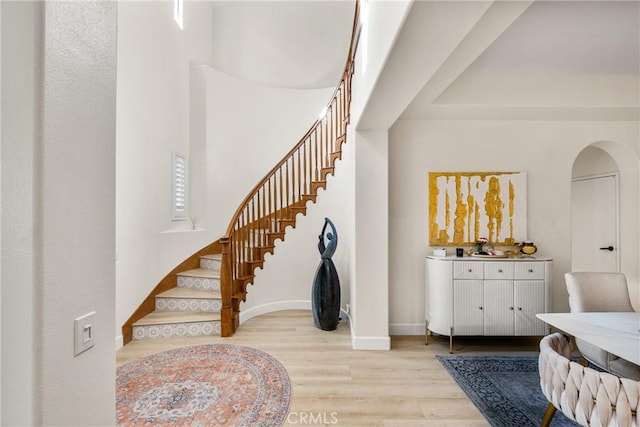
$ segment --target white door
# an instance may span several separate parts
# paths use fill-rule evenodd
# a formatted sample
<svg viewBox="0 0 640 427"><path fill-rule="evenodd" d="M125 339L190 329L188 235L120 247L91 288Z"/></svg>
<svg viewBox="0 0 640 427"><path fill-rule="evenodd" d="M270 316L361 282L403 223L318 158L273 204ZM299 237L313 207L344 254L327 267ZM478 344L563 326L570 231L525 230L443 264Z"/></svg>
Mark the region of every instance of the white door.
<svg viewBox="0 0 640 427"><path fill-rule="evenodd" d="M619 272L618 227L618 174L607 174L598 176L574 179L572 183L571 201L572 213L572 271L590 271L613 272Z"/></svg>

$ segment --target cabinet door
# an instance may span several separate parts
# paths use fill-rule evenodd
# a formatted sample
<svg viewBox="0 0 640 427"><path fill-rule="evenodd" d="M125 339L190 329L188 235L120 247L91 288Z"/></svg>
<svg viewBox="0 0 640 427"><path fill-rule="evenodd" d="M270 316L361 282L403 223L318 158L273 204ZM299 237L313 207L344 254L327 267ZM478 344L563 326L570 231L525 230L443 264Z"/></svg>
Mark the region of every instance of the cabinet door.
<svg viewBox="0 0 640 427"><path fill-rule="evenodd" d="M544 280L520 280L514 282L515 322L515 335L545 335L545 323L536 318L536 314L545 312L545 284Z"/></svg>
<svg viewBox="0 0 640 427"><path fill-rule="evenodd" d="M453 280L454 287L453 294L454 303L453 305L454 309L453 335L483 335L483 284L482 280Z"/></svg>
<svg viewBox="0 0 640 427"><path fill-rule="evenodd" d="M513 335L515 330L514 325L515 321L514 316L514 298L513 281L509 280L484 280L484 335Z"/></svg>

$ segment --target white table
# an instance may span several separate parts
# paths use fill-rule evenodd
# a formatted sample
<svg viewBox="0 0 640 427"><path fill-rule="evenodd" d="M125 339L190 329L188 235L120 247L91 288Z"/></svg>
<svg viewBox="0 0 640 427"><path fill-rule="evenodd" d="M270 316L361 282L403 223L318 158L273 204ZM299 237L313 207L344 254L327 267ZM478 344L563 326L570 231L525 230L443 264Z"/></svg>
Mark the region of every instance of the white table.
<svg viewBox="0 0 640 427"><path fill-rule="evenodd" d="M588 313L544 313L535 315L546 323L570 335L583 340L617 356L640 366L640 313L634 312L592 312Z"/></svg>

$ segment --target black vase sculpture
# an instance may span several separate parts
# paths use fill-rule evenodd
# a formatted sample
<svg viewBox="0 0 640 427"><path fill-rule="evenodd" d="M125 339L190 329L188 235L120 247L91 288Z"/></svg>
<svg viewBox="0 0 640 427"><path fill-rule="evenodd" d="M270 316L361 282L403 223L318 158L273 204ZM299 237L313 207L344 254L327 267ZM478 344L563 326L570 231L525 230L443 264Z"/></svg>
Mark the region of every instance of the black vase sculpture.
<svg viewBox="0 0 640 427"><path fill-rule="evenodd" d="M340 307L340 299L341 299L339 278L331 257L335 253L338 241L338 236L334 224L327 218L325 218L325 223L319 236L318 248L321 256L321 262L315 274L312 290L312 307L315 326L320 329L328 331L336 329L339 321ZM327 227L331 227L331 231L327 231Z"/></svg>

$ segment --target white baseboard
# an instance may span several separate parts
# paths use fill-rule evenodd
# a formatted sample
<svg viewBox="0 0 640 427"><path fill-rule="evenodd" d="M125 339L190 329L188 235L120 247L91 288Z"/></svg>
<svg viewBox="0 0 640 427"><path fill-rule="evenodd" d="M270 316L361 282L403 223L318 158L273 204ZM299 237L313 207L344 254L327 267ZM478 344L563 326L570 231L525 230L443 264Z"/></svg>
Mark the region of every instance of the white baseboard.
<svg viewBox="0 0 640 427"><path fill-rule="evenodd" d="M408 323L397 323L395 324L390 324L389 327L390 335L394 336L405 335L425 335L425 324L423 323L416 324Z"/></svg>
<svg viewBox="0 0 640 427"><path fill-rule="evenodd" d="M373 337L357 337L352 335L352 348L355 350L391 350L391 342L389 336Z"/></svg>
<svg viewBox="0 0 640 427"><path fill-rule="evenodd" d="M117 350L123 347L123 335L118 335L120 336L116 336L116 350Z"/></svg>
<svg viewBox="0 0 640 427"><path fill-rule="evenodd" d="M311 310L311 300L290 300L288 301L280 301L261 305L249 308L240 312L240 324L254 317L267 313L285 310Z"/></svg>
<svg viewBox="0 0 640 427"><path fill-rule="evenodd" d="M240 322L241 324L254 317L267 313L285 310L311 310L311 300L291 300L289 301L281 301L255 306L240 312ZM353 324L348 313L341 308L341 313L344 318L345 314L350 324L352 340L352 348L356 350L390 350L390 336L376 337L355 337L353 334ZM422 329L417 335L425 333L422 325ZM417 332L419 326L415 325Z"/></svg>

